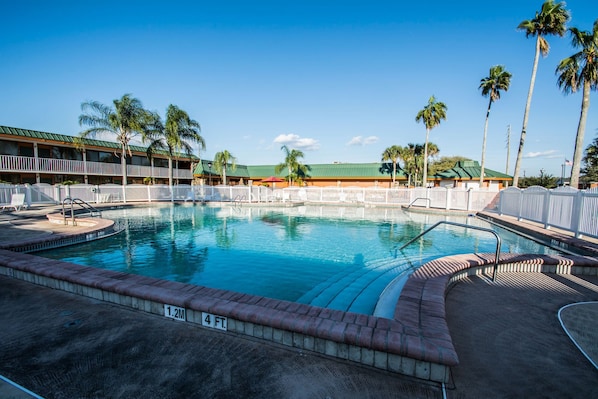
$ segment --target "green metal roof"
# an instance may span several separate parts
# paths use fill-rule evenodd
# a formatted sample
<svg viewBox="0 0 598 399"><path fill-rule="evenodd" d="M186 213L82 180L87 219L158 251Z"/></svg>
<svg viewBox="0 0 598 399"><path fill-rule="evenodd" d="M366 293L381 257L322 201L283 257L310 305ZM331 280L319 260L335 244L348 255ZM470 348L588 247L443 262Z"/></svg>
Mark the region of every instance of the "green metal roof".
<svg viewBox="0 0 598 399"><path fill-rule="evenodd" d="M341 178L383 179L391 178L392 172L392 166L387 163L343 163L341 164L317 164L305 165L309 168L308 174L308 178L317 179L324 179L328 178L334 180ZM232 177L240 177L260 180L272 176L284 178L288 175L286 169L279 173L275 173L276 165L237 165L237 169L234 172L227 168L227 176ZM211 169L206 165L211 161L207 160L203 160L195 167L194 174L199 175L216 175L213 165ZM404 178L405 175L401 168L397 168L397 178Z"/></svg>
<svg viewBox="0 0 598 399"><path fill-rule="evenodd" d="M310 165L309 176L317 178L329 178L333 179L340 178L368 178L372 179L381 178L392 178L392 165L389 163L383 163L377 162L375 163L347 163L325 164L316 164ZM405 177L404 171L397 166L396 177L399 178Z"/></svg>
<svg viewBox="0 0 598 399"><path fill-rule="evenodd" d="M460 161L452 168L435 174L431 178L440 179L452 179L456 180L479 179L481 174L481 168L478 162L469 160L470 161ZM489 169L484 168L484 174L485 178L501 180L511 180L512 176Z"/></svg>
<svg viewBox="0 0 598 399"><path fill-rule="evenodd" d="M87 138L81 138L77 136L73 136L54 133L44 132L26 129L9 127L0 125L0 134L5 134L15 136L31 138L41 140L51 141L70 144L77 145L76 139L77 140L84 145L91 146L101 147L112 150L121 148L119 143L112 142ZM147 147L136 145L130 145L130 151L146 153ZM157 151L157 154L166 155L166 151ZM188 158L187 154L178 154L178 156ZM191 159L198 159L197 156L192 155Z"/></svg>
<svg viewBox="0 0 598 399"><path fill-rule="evenodd" d="M196 175L202 175L206 176L211 174L213 176L219 176L211 160L201 160L195 167L193 173ZM236 165L235 171L231 169L231 164L228 163L226 173L227 177L237 177L247 179L249 179L251 176L248 170L249 167L245 165ZM211 169L207 164L212 163Z"/></svg>

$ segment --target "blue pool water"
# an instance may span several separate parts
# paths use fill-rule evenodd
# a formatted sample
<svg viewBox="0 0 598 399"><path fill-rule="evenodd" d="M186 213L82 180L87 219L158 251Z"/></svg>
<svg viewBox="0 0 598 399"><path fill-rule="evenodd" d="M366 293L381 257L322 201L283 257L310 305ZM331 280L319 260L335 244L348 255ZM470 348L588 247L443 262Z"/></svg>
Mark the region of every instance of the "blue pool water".
<svg viewBox="0 0 598 399"><path fill-rule="evenodd" d="M38 255L90 266L304 303L336 309L372 314L380 294L392 280L431 259L452 254L495 251L496 241L492 234L453 226L438 227L400 252L396 248L440 220L490 227L487 223L472 217L438 216L406 213L400 209L351 208L311 206L288 208L274 208L182 206L163 205L144 208L132 208L103 212L103 217L115 220L123 231L117 235L85 244L40 252ZM502 252L539 253L557 253L551 249L501 229Z"/></svg>

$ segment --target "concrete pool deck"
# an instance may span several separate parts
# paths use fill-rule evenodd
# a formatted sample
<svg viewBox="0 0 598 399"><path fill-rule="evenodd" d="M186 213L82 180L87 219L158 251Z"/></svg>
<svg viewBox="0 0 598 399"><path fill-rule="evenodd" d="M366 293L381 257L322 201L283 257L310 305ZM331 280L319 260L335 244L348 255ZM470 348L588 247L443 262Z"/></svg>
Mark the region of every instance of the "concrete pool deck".
<svg viewBox="0 0 598 399"><path fill-rule="evenodd" d="M143 361L163 364L167 368L182 364L186 370L198 353L208 352L208 362L201 366L210 370L221 370L223 366L217 361L219 356L236 360L238 367L253 365L258 369L272 370L272 374L244 371L248 374L239 388L245 385L253 388L241 396L234 383L224 389L228 396L187 380L185 376L177 375L176 381L181 385L171 385L157 378L171 392L155 390L155 396L151 396L152 390L145 386L150 383L147 376L138 376L132 380L116 372L109 380L119 377L121 382L114 381L110 384L136 384L138 393L130 396L161 397L193 396L180 391L192 387L201 391L204 396L239 397L439 397L439 386L342 361L335 361L295 346L293 341L297 336L280 337L280 342L266 345L252 337L248 337L239 331L226 333L208 330L186 323L180 323L140 312L133 312L120 306L41 287L2 276L3 303L9 304L0 315L3 324L12 326L3 333L2 340L9 343L0 354L0 360L12 359L11 366L7 369L0 367L0 373L45 397L72 397L78 395L64 395L64 384L57 383L47 394L41 377L33 382L26 372L27 367L49 367L40 358L46 358L58 351L63 356L54 360L50 369L66 367L65 373L73 373L73 356L79 356L87 362L76 378L89 380L91 372L105 368L106 364L96 364L90 361L100 356L105 363L122 355L113 350L103 356L96 342L107 342L110 348L126 344L143 346L150 355L145 359L131 360L131 364L121 358L119 368L141 370L145 368ZM504 271L500 273L496 283L490 283L484 275L464 277L448 291L445 304L444 288L440 289L442 310L446 309L446 332L450 331L451 342L461 361L452 367L452 378L446 384L454 389L448 391L449 397L493 397L492 392L514 392L514 396L527 396L523 392L537 393L542 387L527 385L510 386L507 378L515 372L529 376L541 370L545 378L546 398L556 394L561 386L579 386L575 393L587 392L586 398L597 392L593 385L598 373L568 339L562 328L556 335L552 325L559 308L572 302L598 300L598 278L594 275L581 276L545 273ZM6 215L4 220L14 227L0 224L0 234L8 235L14 242L17 232L9 233L17 224L19 229L47 238L47 232L53 228L46 220L35 218L35 211L26 211L19 215ZM515 338L519 350L522 341L530 350L517 368L507 363L497 366L514 344L508 341L495 343L496 338L529 323L530 311L539 323ZM164 339L152 335L150 323L157 323L159 331L181 330L191 339L179 348L168 349L179 354L174 359L167 350L156 354L151 342L158 342L164 348ZM141 343L131 342L132 338L117 334L109 327L112 312L116 326L124 320L133 320L141 326L134 338L144 337ZM87 308L103 309L101 320L95 317L97 313L89 310L87 318L78 318L64 324L62 312L51 317L53 310L72 306L84 314ZM575 313L588 313L576 307L567 316L570 320L582 319L581 325L589 323L587 331L598 331L598 321L590 316L576 317ZM43 343L44 331L56 332L58 338L51 339L45 344L25 341L19 342L18 336L27 337L30 331ZM227 342L215 347L191 349L197 342L210 337ZM262 358L256 359L243 351L233 354L224 349L229 346L245 348L247 343L249 352L268 353ZM533 350L538 344L547 345L559 361L545 361L546 350ZM79 323L90 327L89 335L72 337L71 327L80 332ZM105 390L100 394L93 395L88 392L82 397L109 396L107 382L95 381ZM283 317L280 321L283 332L295 327L285 324L294 322L291 317L287 320ZM461 300L472 288L480 292L470 301ZM331 322L325 329L327 334L334 334L337 323ZM482 324L490 327L490 333L477 336ZM493 379L492 385L485 384L479 370L485 370L486 380ZM64 295L51 306L49 297ZM229 370L229 377L243 375L239 368L235 373ZM218 379L213 372L206 378L213 383ZM345 320L343 334L353 328ZM31 257L14 254L13 258L28 259L32 264ZM361 325L366 331L372 318L366 317L366 323ZM536 315L538 303L542 303L541 310L542 317ZM496 375L503 375L505 380L498 383ZM66 341L66 336L83 340ZM505 303L514 301L513 305L504 309ZM60 351L52 348L57 340ZM15 363L21 363L25 366L19 370ZM550 326L550 335L545 330L545 324ZM270 386L269 391L260 391L264 386ZM526 311L519 316L515 316L521 309ZM252 323L253 332L259 323ZM518 300L528 296L530 301ZM81 393L87 385L80 385ZM41 374L53 372L45 369ZM297 381L304 381L300 388ZM70 344L76 348L69 351ZM164 368L161 373L169 374ZM314 373L314 367L321 371ZM56 229L68 229L63 226Z"/></svg>

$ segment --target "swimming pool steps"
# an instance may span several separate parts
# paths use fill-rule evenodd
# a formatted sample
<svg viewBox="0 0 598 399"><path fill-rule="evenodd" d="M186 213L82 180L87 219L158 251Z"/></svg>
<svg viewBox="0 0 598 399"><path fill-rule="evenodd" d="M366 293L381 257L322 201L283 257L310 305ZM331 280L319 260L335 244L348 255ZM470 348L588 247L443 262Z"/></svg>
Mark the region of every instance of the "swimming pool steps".
<svg viewBox="0 0 598 399"><path fill-rule="evenodd" d="M319 284L303 295L297 302L340 310L371 314L375 305L371 303L372 292L381 292L382 288L377 291L373 288L382 286L404 271L408 266L407 261L390 257L367 262L365 267L359 264L348 265L327 280ZM372 273L378 274L374 281L369 277ZM367 281L372 283L370 284L364 285Z"/></svg>

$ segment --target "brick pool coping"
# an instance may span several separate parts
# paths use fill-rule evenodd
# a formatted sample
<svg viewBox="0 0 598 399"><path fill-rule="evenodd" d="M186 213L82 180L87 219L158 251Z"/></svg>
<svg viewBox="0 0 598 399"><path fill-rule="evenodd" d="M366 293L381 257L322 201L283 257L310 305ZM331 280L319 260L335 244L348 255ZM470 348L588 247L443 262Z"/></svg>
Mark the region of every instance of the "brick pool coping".
<svg viewBox="0 0 598 399"><path fill-rule="evenodd" d="M227 318L227 331L359 363L392 372L438 382L449 382L450 368L459 362L446 321L445 296L450 285L469 275L492 275L494 254L472 254L443 257L425 264L407 279L395 308L394 319L335 310L280 300L89 267L6 250L0 250L0 274L42 285L164 316L165 304L185 308L185 320L202 326L202 311ZM574 274L598 274L598 261L594 258L575 256L502 254L498 271L540 272ZM90 225L90 231L79 232L70 237L56 235L55 241L68 239L74 242L86 241L94 227ZM99 219L94 220L106 229ZM53 240L50 235L43 241Z"/></svg>

